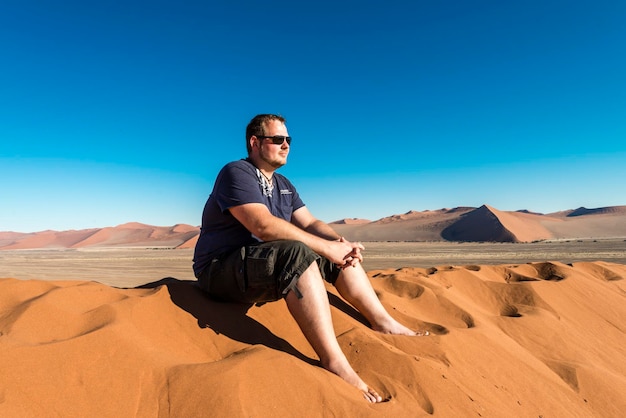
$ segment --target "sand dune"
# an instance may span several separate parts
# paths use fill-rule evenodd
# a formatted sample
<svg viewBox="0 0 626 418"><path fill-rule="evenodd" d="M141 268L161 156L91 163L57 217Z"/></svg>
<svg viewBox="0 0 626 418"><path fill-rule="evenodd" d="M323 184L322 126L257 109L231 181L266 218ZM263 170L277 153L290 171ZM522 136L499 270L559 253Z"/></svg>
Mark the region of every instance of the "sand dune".
<svg viewBox="0 0 626 418"><path fill-rule="evenodd" d="M345 352L362 377L381 392L388 401L374 406L365 402L358 391L317 365L317 358L281 301L258 306L215 303L207 298L189 281L168 278L136 288L121 289L94 282L1 279L0 289L0 416L197 417L299 416L444 417L474 416L621 417L626 409L626 324L626 265L601 262L574 263L544 262L530 264L373 270L368 273L381 300L400 321L414 328L427 328L434 334L429 337L384 336L370 330L364 320L329 289L336 333Z"/></svg>
<svg viewBox="0 0 626 418"><path fill-rule="evenodd" d="M544 215L527 211L501 211L487 205L476 208L465 207L419 212L411 211L401 215L395 215L372 222L355 224L333 223L333 228L342 234L354 240L367 241L438 241L495 242L529 242L550 239L607 238L617 238L626 237L626 206L620 206L592 209L581 208Z"/></svg>
<svg viewBox="0 0 626 418"><path fill-rule="evenodd" d="M0 235L0 250L44 248L90 248L126 246L147 247L176 247L198 235L200 228L183 224L161 227L134 222L117 226L76 231L47 231L29 234L9 233L0 233L6 235Z"/></svg>
<svg viewBox="0 0 626 418"><path fill-rule="evenodd" d="M366 224L372 222L366 219L354 218L347 218L334 222L337 224L347 224L351 225Z"/></svg>
<svg viewBox="0 0 626 418"><path fill-rule="evenodd" d="M626 206L619 206L591 209L581 208L544 215L527 211L501 211L486 204L479 208L463 207L420 212L412 211L371 221L353 218L336 221L331 224L336 231L352 240L365 241L454 241L477 242L530 242L549 239L604 238L626 238ZM199 227L179 223L171 227L155 226L132 222L118 226L75 231L46 231L35 233L0 232L0 250L48 248L154 247L183 248L193 248L198 239Z"/></svg>
<svg viewBox="0 0 626 418"><path fill-rule="evenodd" d="M615 214L619 214L623 215L626 214L626 206L615 206L613 207L606 207L590 209L583 207L581 207L568 213L567 216L570 217L588 215L596 215Z"/></svg>
<svg viewBox="0 0 626 418"><path fill-rule="evenodd" d="M545 239L554 237L541 223L543 215L520 212L506 212L497 210L489 206L485 205L464 215L457 221L442 231L441 236L449 241L476 241L499 242L528 242Z"/></svg>
<svg viewBox="0 0 626 418"><path fill-rule="evenodd" d="M186 241L176 247L177 248L183 249L190 248L194 249L199 238L199 233L193 236Z"/></svg>
<svg viewBox="0 0 626 418"><path fill-rule="evenodd" d="M6 237L11 237L0 240L1 249L47 248L69 248L86 239L98 231L98 229L86 229L88 230L68 231L45 231L27 234L5 233L1 233Z"/></svg>

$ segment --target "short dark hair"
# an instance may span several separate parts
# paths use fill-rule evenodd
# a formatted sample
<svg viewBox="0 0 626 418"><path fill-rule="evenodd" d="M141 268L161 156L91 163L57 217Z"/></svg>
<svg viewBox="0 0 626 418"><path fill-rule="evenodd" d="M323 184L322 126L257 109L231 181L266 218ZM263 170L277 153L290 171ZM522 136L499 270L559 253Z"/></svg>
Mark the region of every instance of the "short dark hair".
<svg viewBox="0 0 626 418"><path fill-rule="evenodd" d="M246 131L246 146L249 155L251 152L251 147L249 139L253 136L261 136L265 135L265 126L268 121L275 120L282 122L283 124L287 121L285 118L279 115L271 114L259 114L252 119L247 126Z"/></svg>

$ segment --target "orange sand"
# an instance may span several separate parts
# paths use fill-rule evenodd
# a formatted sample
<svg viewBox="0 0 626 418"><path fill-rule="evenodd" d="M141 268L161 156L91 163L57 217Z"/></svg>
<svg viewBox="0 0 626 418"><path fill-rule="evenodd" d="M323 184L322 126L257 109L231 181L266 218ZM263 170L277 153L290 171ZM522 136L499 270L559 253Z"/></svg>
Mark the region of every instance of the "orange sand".
<svg viewBox="0 0 626 418"><path fill-rule="evenodd" d="M371 331L357 313L328 288L337 338L355 368L366 382L377 389L389 401L373 405L364 401L359 391L318 366L315 355L281 301L258 306L223 304L209 300L188 281L167 279L135 289L120 289L93 282L0 279L0 416L127 417L246 417L337 416L380 417L461 416L506 417L622 417L626 407L626 265L601 262L566 264L548 262L518 265L452 267L435 269L409 268L368 272L383 303L397 319L413 328L427 328L434 334L428 337L387 336Z"/></svg>

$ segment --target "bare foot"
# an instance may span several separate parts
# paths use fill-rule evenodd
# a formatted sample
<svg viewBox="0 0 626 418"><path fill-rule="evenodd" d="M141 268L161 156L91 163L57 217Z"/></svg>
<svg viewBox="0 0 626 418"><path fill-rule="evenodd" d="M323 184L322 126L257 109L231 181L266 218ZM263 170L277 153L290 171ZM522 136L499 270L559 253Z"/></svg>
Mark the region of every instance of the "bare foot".
<svg viewBox="0 0 626 418"><path fill-rule="evenodd" d="M424 330L420 331L416 331L412 330L405 326L399 323L392 318L388 318L385 322L376 324L372 324L372 328L376 331L386 334L400 335L415 336L426 336L430 335L429 331Z"/></svg>
<svg viewBox="0 0 626 418"><path fill-rule="evenodd" d="M322 367L337 375L350 384L358 388L362 392L364 397L369 403L374 403L382 402L382 397L372 388L367 385L357 374L347 362L344 365L341 361L327 364L323 362L321 363Z"/></svg>

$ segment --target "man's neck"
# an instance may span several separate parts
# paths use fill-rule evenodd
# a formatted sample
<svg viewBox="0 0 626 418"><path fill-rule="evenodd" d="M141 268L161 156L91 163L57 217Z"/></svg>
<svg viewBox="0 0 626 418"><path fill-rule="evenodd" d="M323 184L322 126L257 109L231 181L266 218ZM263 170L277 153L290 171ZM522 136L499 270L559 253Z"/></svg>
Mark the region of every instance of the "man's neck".
<svg viewBox="0 0 626 418"><path fill-rule="evenodd" d="M260 170L263 175L270 181L273 176L273 175L276 170L276 168L275 168L263 160L259 158L254 158L253 156L249 156L248 159L256 168Z"/></svg>

